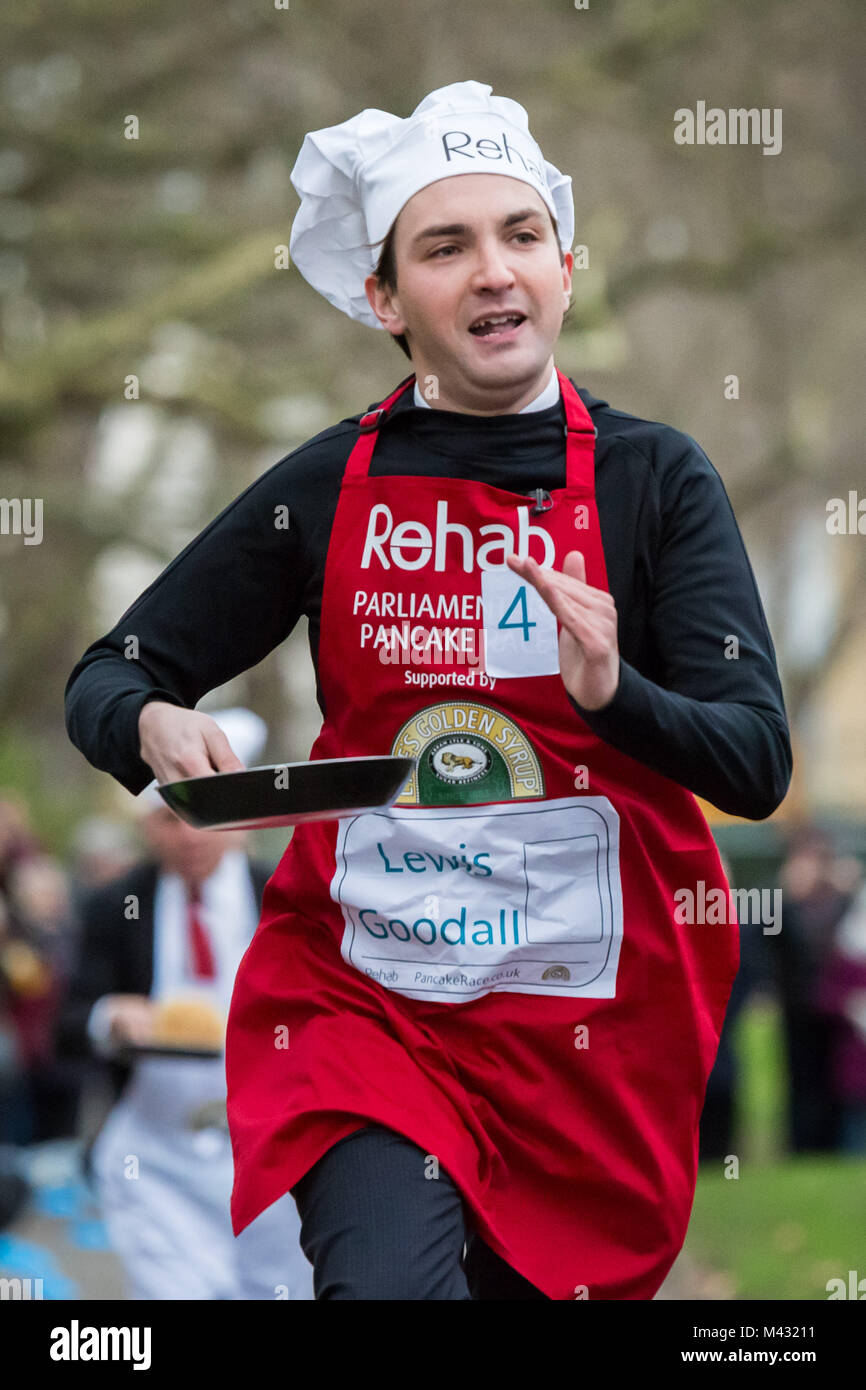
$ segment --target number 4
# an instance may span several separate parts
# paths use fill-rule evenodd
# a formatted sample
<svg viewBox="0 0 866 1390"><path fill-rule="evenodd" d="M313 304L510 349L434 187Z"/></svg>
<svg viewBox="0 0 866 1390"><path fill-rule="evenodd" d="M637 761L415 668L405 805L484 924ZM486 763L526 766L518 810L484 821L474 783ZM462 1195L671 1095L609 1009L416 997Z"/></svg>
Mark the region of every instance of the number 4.
<svg viewBox="0 0 866 1390"><path fill-rule="evenodd" d="M538 624L534 621L529 621L526 602L526 585L521 585L507 610L497 625L498 629L523 628L523 641L529 641L528 628ZM513 612L519 601L521 606L522 616L521 621L513 622L507 621Z"/></svg>

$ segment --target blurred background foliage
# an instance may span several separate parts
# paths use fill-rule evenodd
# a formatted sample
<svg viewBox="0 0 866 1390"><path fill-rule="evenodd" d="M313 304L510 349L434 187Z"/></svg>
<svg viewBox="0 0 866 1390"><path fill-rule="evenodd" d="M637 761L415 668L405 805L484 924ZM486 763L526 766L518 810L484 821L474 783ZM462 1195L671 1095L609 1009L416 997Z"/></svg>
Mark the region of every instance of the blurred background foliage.
<svg viewBox="0 0 866 1390"><path fill-rule="evenodd" d="M406 361L388 340L336 312L291 269L274 267L297 204L288 175L305 133L373 105L405 115L435 86L472 77L522 101L545 154L574 177L577 242L589 248L557 352L558 366L618 408L673 424L695 436L721 472L748 544L777 648L798 749L798 806L864 811L864 793L850 757L866 752L853 685L864 676L864 543L826 534L826 501L862 484L861 407L863 176L860 7L850 0L712 4L708 0L574 5L510 0L484 5L292 1L286 8L229 0L181 5L75 0L61 9L36 0L3 16L4 69L0 86L1 495L44 498L44 540L38 546L0 535L0 716L3 766L60 838L81 800L104 800L106 778L88 768L64 735L62 689L74 662L188 541L248 483L313 433L381 398L404 374ZM319 724L304 630L204 706L242 698L269 720L273 758L305 757ZM783 109L783 152L769 157L758 147L677 146L674 111L697 104ZM725 399L725 376L739 376L739 400ZM138 378L139 399L125 398L128 378ZM139 138L124 138L133 115Z"/></svg>

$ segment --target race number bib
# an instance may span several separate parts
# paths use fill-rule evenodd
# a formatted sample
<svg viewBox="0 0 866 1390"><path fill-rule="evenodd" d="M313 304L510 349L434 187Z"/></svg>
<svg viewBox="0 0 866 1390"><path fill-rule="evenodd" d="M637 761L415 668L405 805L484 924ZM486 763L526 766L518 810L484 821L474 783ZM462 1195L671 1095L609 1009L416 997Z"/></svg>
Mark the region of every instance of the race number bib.
<svg viewBox="0 0 866 1390"><path fill-rule="evenodd" d="M484 644L484 665L487 676L516 678L559 673L560 669L557 618L535 588L509 569L496 569L481 572Z"/></svg>
<svg viewBox="0 0 866 1390"><path fill-rule="evenodd" d="M346 923L341 948L343 958L363 974L408 997L447 1003L469 1000L493 991L603 998L614 998L622 930L622 904L619 865L619 818L606 797L575 797L536 802L454 807L393 807L340 820L331 897L340 905Z"/></svg>

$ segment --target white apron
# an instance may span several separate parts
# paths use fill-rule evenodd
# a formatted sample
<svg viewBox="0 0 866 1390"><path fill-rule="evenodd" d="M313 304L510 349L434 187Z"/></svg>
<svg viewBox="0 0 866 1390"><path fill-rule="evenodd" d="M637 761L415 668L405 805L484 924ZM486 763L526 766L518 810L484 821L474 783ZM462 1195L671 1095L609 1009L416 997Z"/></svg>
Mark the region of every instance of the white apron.
<svg viewBox="0 0 866 1390"><path fill-rule="evenodd" d="M234 1169L229 1134L217 1125L195 1129L189 1126L204 1104L224 1105L226 1093L223 1059L144 1058L137 1062L124 1096L110 1114L93 1148L92 1164L111 1245L125 1266L131 1299L313 1300L312 1268L300 1248L300 1221L294 1201L287 1191L237 1238L233 1235L229 1212Z"/></svg>
<svg viewBox="0 0 866 1390"><path fill-rule="evenodd" d="M126 1270L130 1295L139 1299L313 1299L312 1268L300 1248L300 1221L293 1198L286 1191L237 1239L229 1220L234 1163L225 1117L226 1083L224 1058L143 1057L135 1061L129 1083L93 1146L92 1163L109 1237ZM245 855L229 850L209 880L212 910L233 929L211 936L218 972L213 980L195 979L189 974L179 885L173 875L160 876L154 903L155 936L152 999L199 996L225 1016L239 960L258 915Z"/></svg>

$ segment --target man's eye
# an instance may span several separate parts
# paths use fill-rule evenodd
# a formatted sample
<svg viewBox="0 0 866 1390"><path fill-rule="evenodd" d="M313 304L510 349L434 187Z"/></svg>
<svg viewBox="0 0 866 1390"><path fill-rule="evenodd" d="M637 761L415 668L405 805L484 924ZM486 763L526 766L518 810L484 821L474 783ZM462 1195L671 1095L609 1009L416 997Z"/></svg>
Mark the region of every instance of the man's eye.
<svg viewBox="0 0 866 1390"><path fill-rule="evenodd" d="M453 244L449 244L435 249L431 254L431 258L437 258L441 256L443 252L459 251L459 247ZM515 234L513 239L528 238L528 243L531 244L537 242L538 238L536 234L530 231L523 231Z"/></svg>

